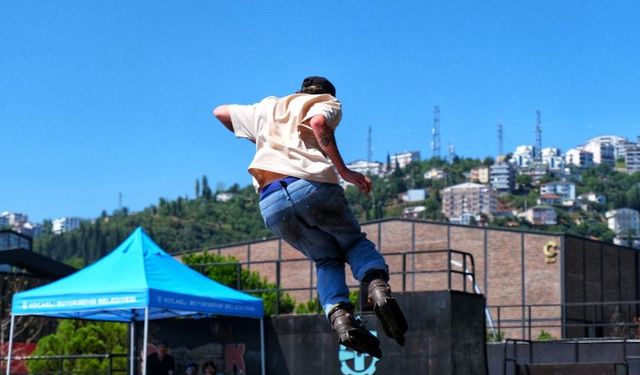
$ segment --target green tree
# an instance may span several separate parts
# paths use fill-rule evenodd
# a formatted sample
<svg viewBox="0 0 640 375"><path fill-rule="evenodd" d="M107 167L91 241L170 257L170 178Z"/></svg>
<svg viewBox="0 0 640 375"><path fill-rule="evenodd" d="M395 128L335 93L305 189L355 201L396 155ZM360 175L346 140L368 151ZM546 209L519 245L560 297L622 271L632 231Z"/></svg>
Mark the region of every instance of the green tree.
<svg viewBox="0 0 640 375"><path fill-rule="evenodd" d="M640 186L636 183L632 188L627 191L626 196L627 207L630 208L637 210L640 210Z"/></svg>
<svg viewBox="0 0 640 375"><path fill-rule="evenodd" d="M212 191L209 185L206 175L203 175L202 178L202 189L201 187L203 197L208 200L209 199L212 197Z"/></svg>
<svg viewBox="0 0 640 375"><path fill-rule="evenodd" d="M442 221L446 218L442 212L441 204L437 197L432 195L426 200L424 205L426 210L421 214L421 218L440 221Z"/></svg>
<svg viewBox="0 0 640 375"><path fill-rule="evenodd" d="M522 174L518 174L516 178L517 189L522 192L529 191L532 187L532 180L531 176Z"/></svg>
<svg viewBox="0 0 640 375"><path fill-rule="evenodd" d="M123 323L99 322L92 322L76 320L60 320L55 333L46 336L40 339L32 355L37 356L92 354L127 354L127 326ZM64 368L67 373L101 372L105 373L109 366L109 360L95 359L64 360ZM31 373L56 373L59 369L59 363L54 361L29 361L28 366ZM126 368L127 362L126 357L116 357L113 361L113 368Z"/></svg>
<svg viewBox="0 0 640 375"><path fill-rule="evenodd" d="M226 257L206 252L187 254L182 257L183 262L204 275L220 283L232 288L243 290L263 299L265 313L271 315L277 313L290 313L294 311L295 301L288 293L276 291L276 285L267 281L266 277L261 277L258 272L243 269L237 259L230 256Z"/></svg>

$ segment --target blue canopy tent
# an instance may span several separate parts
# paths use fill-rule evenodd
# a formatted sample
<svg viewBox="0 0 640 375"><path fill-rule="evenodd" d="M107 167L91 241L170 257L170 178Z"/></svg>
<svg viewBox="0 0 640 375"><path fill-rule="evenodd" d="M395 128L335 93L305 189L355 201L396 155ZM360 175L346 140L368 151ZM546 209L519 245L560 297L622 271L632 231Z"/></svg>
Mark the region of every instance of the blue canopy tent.
<svg viewBox="0 0 640 375"><path fill-rule="evenodd" d="M182 316L203 317L216 315L260 319L262 375L265 374L264 313L262 300L217 283L177 261L157 245L142 228L138 228L117 248L99 261L65 278L41 287L15 294L12 301L10 336L7 369L9 375L15 317L28 315L55 318L68 318L123 322L131 323L131 365L133 361L134 321L144 321L143 359L142 374L146 375L148 320ZM130 365L130 374L133 374L134 366Z"/></svg>

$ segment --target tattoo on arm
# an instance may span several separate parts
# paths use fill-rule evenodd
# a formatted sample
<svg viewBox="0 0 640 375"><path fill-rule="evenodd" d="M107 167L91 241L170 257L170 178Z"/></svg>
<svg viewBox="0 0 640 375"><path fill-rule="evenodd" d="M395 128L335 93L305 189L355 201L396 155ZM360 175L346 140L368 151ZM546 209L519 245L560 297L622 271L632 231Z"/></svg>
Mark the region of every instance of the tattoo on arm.
<svg viewBox="0 0 640 375"><path fill-rule="evenodd" d="M323 132L323 133L320 134L320 138L321 144L323 148L328 146L333 143L334 145L335 143L335 138L333 134L333 133L328 134Z"/></svg>

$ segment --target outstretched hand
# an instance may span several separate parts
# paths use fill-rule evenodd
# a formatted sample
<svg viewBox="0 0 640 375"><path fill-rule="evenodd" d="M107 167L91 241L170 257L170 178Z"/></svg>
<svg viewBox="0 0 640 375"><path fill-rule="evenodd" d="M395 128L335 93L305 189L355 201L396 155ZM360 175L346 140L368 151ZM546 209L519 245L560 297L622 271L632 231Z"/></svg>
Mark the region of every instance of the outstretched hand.
<svg viewBox="0 0 640 375"><path fill-rule="evenodd" d="M369 194L372 188L372 182L370 178L358 172L353 171L348 169L342 173L341 172L341 177L346 181L351 183L356 186L359 190L365 194Z"/></svg>

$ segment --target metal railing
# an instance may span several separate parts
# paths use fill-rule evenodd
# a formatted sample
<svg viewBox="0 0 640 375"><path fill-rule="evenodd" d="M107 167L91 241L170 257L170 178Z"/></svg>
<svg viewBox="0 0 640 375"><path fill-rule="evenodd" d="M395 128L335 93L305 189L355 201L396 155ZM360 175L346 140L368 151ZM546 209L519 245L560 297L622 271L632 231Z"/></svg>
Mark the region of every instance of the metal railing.
<svg viewBox="0 0 640 375"><path fill-rule="evenodd" d="M545 304L521 304L489 306L487 308L495 319L495 326L498 333L507 330L513 331L521 330L520 339L527 340L536 340L532 333L533 329L555 329L561 332L560 338L581 337L617 337L640 338L640 301L609 301L605 302L596 302ZM582 336L574 333L579 330L583 331ZM556 315L550 314L548 310L555 311Z"/></svg>
<svg viewBox="0 0 640 375"><path fill-rule="evenodd" d="M528 345L528 363L533 362L533 351L532 346L530 340L510 339L506 339L504 343L504 349L503 356L504 354L503 369L503 375L507 375L507 363L513 363L514 369L518 364L518 343L524 343ZM511 357L508 353L509 343L513 344L513 354Z"/></svg>
<svg viewBox="0 0 640 375"><path fill-rule="evenodd" d="M504 342L503 355L503 375L507 375L509 367L512 371L509 373L518 374L516 367L520 364L545 364L550 362L534 358L534 346L544 344L544 342L516 339L506 339ZM595 363L587 358L585 359L581 356L580 345L599 344L605 342L622 344L622 350L621 357L618 361L614 360L609 363L622 366L624 373L628 374L630 361L636 360L640 359L640 356L630 355L628 353L629 339L623 339L610 340L594 339L574 338L566 340L557 340L553 343L564 345L568 344L573 346L573 359L564 358L563 364L578 364ZM518 347L519 344L526 345L527 353L527 359L520 362ZM512 349L510 355L508 349L511 345ZM507 366L511 363L512 367Z"/></svg>
<svg viewBox="0 0 640 375"><path fill-rule="evenodd" d="M16 362L43 361L51 362L55 363L52 370L44 371L38 371L38 375L65 375L69 374L80 375L99 375L128 374L128 368L114 367L114 359L122 357L127 364L127 354L108 354L63 355L33 356L11 356L13 369ZM84 360L90 360L96 359L109 361L107 369L97 370L73 370L64 368L66 363L67 367L69 361L77 362ZM0 373L4 374L6 370L7 357L0 357ZM29 374L31 372L22 372L13 370L10 374L15 375Z"/></svg>
<svg viewBox="0 0 640 375"><path fill-rule="evenodd" d="M472 254L466 252L450 249L431 250L383 253L388 264L393 259L400 258L400 268L389 272L389 277L400 276L401 280L401 289L394 288L394 290L404 292L416 289L408 286L409 279L421 275L429 274L442 275L446 278L446 290L456 290L454 283L454 276L458 275L462 287L460 291L475 293L479 293L475 280L475 262ZM235 267L235 288L247 293L254 293L276 292L276 298L275 315L279 314L282 293L308 291L309 300L313 299L316 289L314 285L314 272L310 271L309 286L283 287L282 276L282 268L292 263L308 263L311 268L312 262L305 258L292 259L233 262L217 262L192 265L193 268L201 273L205 273L206 267ZM245 288L242 282L242 270L252 270L256 266L273 265L274 288L251 289ZM444 254L437 268L429 269L417 269L415 257L423 255L434 255L436 254ZM348 283L349 290L358 290L361 284Z"/></svg>

